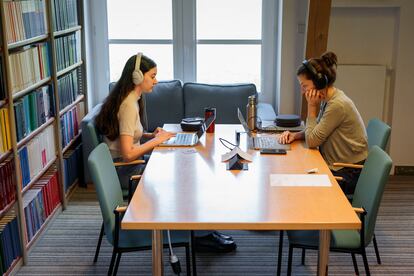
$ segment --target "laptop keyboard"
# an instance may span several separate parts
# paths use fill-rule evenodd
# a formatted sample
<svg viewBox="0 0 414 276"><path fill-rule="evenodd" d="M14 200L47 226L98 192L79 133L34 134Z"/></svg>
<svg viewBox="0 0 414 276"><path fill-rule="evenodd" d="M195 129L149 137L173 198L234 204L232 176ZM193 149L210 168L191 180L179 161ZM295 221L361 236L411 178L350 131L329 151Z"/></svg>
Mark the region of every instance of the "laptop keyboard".
<svg viewBox="0 0 414 276"><path fill-rule="evenodd" d="M191 144L194 136L194 134L191 134L180 133L176 134L174 145L175 144L183 145L187 145Z"/></svg>
<svg viewBox="0 0 414 276"><path fill-rule="evenodd" d="M279 144L275 138L269 137L255 137L254 139L255 147L258 148L274 148L278 146Z"/></svg>

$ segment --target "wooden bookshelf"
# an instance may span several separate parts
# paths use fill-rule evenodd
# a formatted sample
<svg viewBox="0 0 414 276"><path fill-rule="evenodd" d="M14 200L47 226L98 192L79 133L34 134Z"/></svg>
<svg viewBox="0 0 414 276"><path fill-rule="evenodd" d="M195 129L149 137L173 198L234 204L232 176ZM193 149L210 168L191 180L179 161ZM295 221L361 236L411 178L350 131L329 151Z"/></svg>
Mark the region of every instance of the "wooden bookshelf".
<svg viewBox="0 0 414 276"><path fill-rule="evenodd" d="M17 42L8 44L8 49L11 50L18 48L19 48L37 43L42 42L48 39L49 36L46 34L42 35L41 35L31 38Z"/></svg>
<svg viewBox="0 0 414 276"><path fill-rule="evenodd" d="M12 152L12 150L10 150L4 153L0 153L0 162L4 161Z"/></svg>
<svg viewBox="0 0 414 276"><path fill-rule="evenodd" d="M57 77L59 77L69 72L74 70L75 69L76 69L82 65L84 63L81 61L79 62L78 62L66 68L65 69L58 72L57 73Z"/></svg>
<svg viewBox="0 0 414 276"><path fill-rule="evenodd" d="M63 154L74 144L79 137L81 137L81 130L79 130L79 133L65 146L62 150Z"/></svg>
<svg viewBox="0 0 414 276"><path fill-rule="evenodd" d="M16 200L14 200L12 201L1 210L0 211L0 217L1 217L7 213L13 206L16 202Z"/></svg>
<svg viewBox="0 0 414 276"><path fill-rule="evenodd" d="M53 219L55 217L56 213L60 213L62 211L61 204L58 204L45 221L33 237L31 241L27 244L26 249L29 250L36 242L41 235L42 235L43 231Z"/></svg>
<svg viewBox="0 0 414 276"><path fill-rule="evenodd" d="M7 0L0 0L0 44L3 82L1 87L5 93L5 98L0 100L0 108L6 107L8 111L8 124L10 130L12 149L4 153L0 153L0 163L12 156L15 170L14 176L16 199L0 210L0 220L13 209L17 216L19 228L21 245L21 255L11 264L6 273L11 273L16 270L16 265L24 265L27 261L28 250L32 246L59 211L66 208L67 201L64 187L65 163L62 155L79 140L81 136L80 132L64 149L61 143L63 136L68 132L62 134L61 117L76 105L87 100L85 54L83 27L83 6L86 0L43 0L43 5L38 5L38 0L24 0L33 6L39 16L37 21L30 20L30 25L22 21L26 11L19 6L23 0L12 1L6 8L4 4ZM53 165L56 165L57 171L58 188L52 193L59 193L60 202L33 237L32 241L28 242L24 205L24 196L29 202L28 193ZM51 153L50 148L41 143L48 152L50 161L22 189L22 170L29 170L20 166L19 149L31 142L38 135L47 131L48 139L52 138L52 142L55 146L55 152ZM15 103L28 94L46 85L53 87L47 93L53 93L49 103L40 95L35 100L35 104L29 106L30 112L24 107L17 105L18 117L21 118L21 111L26 121L28 115L34 109L39 112L39 119L47 115L47 110L43 109L48 104L54 112L54 116L17 142L17 129L23 123L15 120ZM60 89L66 89L58 86L58 78L75 70L73 81L74 89L71 99L75 98L74 102L66 102L67 106L61 110L59 103ZM13 91L12 84L22 79L28 80L25 76L37 75L35 79L39 79L38 72L51 75L18 91ZM58 71L57 61L65 61L68 56L72 57L72 53L80 53L80 56L75 55L75 60L81 60ZM31 50L26 54L16 57L17 61L10 62L13 55L27 50L36 44L48 45L39 47L39 51ZM70 124L64 131L72 131L76 124ZM86 114L87 107L85 103L82 107L80 114ZM29 36L33 37L10 43L6 42ZM4 14L6 9L11 9L11 13ZM16 87L22 87L24 84L13 84ZM64 62L60 62L59 68L63 68ZM53 133L47 128L53 125ZM28 158L36 153L28 152ZM23 75L15 77L16 72ZM11 32L10 38L6 32ZM22 66L28 63L32 66ZM38 167L43 167L39 164L34 165ZM70 190L74 189L75 183ZM46 193L40 196L45 197Z"/></svg>
<svg viewBox="0 0 414 276"><path fill-rule="evenodd" d="M63 109L60 111L59 116L60 117L77 105L79 103L83 101L84 99L84 95L79 95L74 102L67 106Z"/></svg>
<svg viewBox="0 0 414 276"><path fill-rule="evenodd" d="M32 188L32 187L43 175L55 162L57 159L57 157L53 157L55 158L52 158L40 172L32 179L30 181L22 190L22 194L24 195L28 190Z"/></svg>
<svg viewBox="0 0 414 276"><path fill-rule="evenodd" d="M51 81L51 77L47 77L36 83L31 85L28 87L22 90L13 93L13 100L17 99L24 96L30 92L31 92L36 89L44 85L49 83Z"/></svg>
<svg viewBox="0 0 414 276"><path fill-rule="evenodd" d="M54 122L55 118L53 117L51 118L32 132L31 132L25 137L17 143L17 148L20 148L26 144L35 136L39 134L50 125Z"/></svg>
<svg viewBox="0 0 414 276"><path fill-rule="evenodd" d="M65 30L57 31L56 31L52 34L56 37L58 37L73 33L82 29L82 27L80 26L76 26Z"/></svg>

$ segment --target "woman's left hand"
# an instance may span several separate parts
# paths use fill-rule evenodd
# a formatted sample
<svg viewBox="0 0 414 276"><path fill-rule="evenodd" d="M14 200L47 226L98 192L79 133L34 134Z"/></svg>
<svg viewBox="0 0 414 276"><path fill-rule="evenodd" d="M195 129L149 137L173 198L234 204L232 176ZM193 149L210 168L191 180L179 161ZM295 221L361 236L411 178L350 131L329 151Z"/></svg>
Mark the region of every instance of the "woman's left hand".
<svg viewBox="0 0 414 276"><path fill-rule="evenodd" d="M314 89L310 89L305 92L305 96L308 103L308 105L315 106L319 106L321 102L323 97L322 96L322 92L318 90Z"/></svg>

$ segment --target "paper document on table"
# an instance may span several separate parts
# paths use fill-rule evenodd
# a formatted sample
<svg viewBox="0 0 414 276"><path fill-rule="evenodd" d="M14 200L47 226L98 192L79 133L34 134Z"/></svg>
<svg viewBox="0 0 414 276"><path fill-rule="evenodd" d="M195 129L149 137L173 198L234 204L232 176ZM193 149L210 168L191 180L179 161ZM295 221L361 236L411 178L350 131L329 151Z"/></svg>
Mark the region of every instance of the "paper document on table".
<svg viewBox="0 0 414 276"><path fill-rule="evenodd" d="M237 154L240 157L247 161L250 161L250 163L253 159L253 157L249 154L246 152L242 151L239 147L235 147L229 152L222 155L222 162L228 161L229 160L234 156Z"/></svg>
<svg viewBox="0 0 414 276"><path fill-rule="evenodd" d="M311 187L316 186L320 187L321 186L328 187L332 185L327 174L323 174L272 174L270 176L270 185L273 186L285 187L286 186L306 186Z"/></svg>

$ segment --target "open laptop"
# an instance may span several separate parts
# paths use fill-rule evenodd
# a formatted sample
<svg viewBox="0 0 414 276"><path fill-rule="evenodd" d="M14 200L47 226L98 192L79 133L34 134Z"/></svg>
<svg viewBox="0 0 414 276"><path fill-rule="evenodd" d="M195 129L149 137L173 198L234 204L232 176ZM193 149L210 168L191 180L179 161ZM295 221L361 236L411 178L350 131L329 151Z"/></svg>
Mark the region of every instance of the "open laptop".
<svg viewBox="0 0 414 276"><path fill-rule="evenodd" d="M256 150L265 149L281 149L290 150L290 145L288 144L280 144L277 139L277 138L272 136L272 137L267 136L263 137L254 137L251 132L251 131L248 127L246 122L239 108L237 110L239 120L246 132L249 138L249 147Z"/></svg>
<svg viewBox="0 0 414 276"><path fill-rule="evenodd" d="M195 146L198 142L199 140L212 123L215 119L215 116L211 116L205 120L200 129L196 132L187 132L177 133L176 136L172 137L168 140L157 146L171 147L190 146Z"/></svg>

